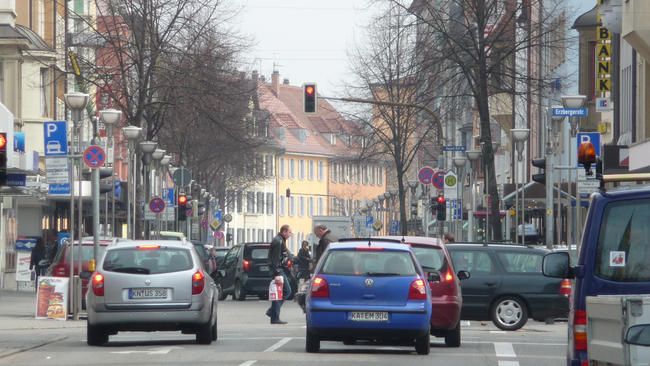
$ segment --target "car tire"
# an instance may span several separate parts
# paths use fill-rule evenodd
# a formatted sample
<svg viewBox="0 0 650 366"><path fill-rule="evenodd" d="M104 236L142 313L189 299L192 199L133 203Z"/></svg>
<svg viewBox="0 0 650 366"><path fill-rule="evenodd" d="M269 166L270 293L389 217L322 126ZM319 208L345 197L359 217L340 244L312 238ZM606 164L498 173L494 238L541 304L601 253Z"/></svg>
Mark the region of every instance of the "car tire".
<svg viewBox="0 0 650 366"><path fill-rule="evenodd" d="M420 355L428 355L430 352L430 332L428 331L427 330L426 334L420 337L416 338L415 342L415 346L416 352Z"/></svg>
<svg viewBox="0 0 650 366"><path fill-rule="evenodd" d="M445 336L445 345L449 347L460 347L461 343L461 328L460 321L459 321L455 328L449 331Z"/></svg>
<svg viewBox="0 0 650 366"><path fill-rule="evenodd" d="M306 334L306 352L311 353L318 353L320 349L320 339L317 335L312 332L307 327Z"/></svg>
<svg viewBox="0 0 650 366"><path fill-rule="evenodd" d="M504 296L495 301L491 309L491 317L493 322L499 329L507 331L514 331L523 327L526 323L528 319L528 313L526 304L519 297L511 296Z"/></svg>
<svg viewBox="0 0 650 366"><path fill-rule="evenodd" d="M246 292L244 288L242 287L241 283L238 279L235 284L233 296L233 299L240 301L244 301L246 298Z"/></svg>
<svg viewBox="0 0 650 366"><path fill-rule="evenodd" d="M228 294L224 292L222 286L220 282L217 282L218 298L219 301L222 301L226 299L228 295Z"/></svg>
<svg viewBox="0 0 650 366"><path fill-rule="evenodd" d="M212 329L213 323L212 318L205 324L199 326L196 331L196 343L198 344L207 345L211 344L212 340Z"/></svg>
<svg viewBox="0 0 650 366"><path fill-rule="evenodd" d="M109 335L107 331L103 327L99 326L95 326L87 323L87 344L93 346L99 346L104 344L108 342Z"/></svg>

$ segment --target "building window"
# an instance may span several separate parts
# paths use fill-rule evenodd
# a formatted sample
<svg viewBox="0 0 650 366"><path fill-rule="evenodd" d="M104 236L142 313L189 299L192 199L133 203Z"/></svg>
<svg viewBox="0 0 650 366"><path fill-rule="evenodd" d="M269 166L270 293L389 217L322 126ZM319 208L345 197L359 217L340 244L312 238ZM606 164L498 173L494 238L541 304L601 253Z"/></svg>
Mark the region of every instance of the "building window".
<svg viewBox="0 0 650 366"><path fill-rule="evenodd" d="M324 165L323 161L319 161L318 164L318 181L323 181L324 177Z"/></svg>
<svg viewBox="0 0 650 366"><path fill-rule="evenodd" d="M257 195L257 213L262 214L265 212L264 207L264 193L262 192L258 192Z"/></svg>
<svg viewBox="0 0 650 366"><path fill-rule="evenodd" d="M289 177L290 179L294 179L295 177L295 161L294 159L290 159L289 162Z"/></svg>
<svg viewBox="0 0 650 366"><path fill-rule="evenodd" d="M289 207L288 210L289 216L294 216L295 214L295 197L291 196L289 199L288 203Z"/></svg>
<svg viewBox="0 0 650 366"><path fill-rule="evenodd" d="M313 197L309 197L308 204L308 212L310 217L312 217L314 214L314 199Z"/></svg>
<svg viewBox="0 0 650 366"><path fill-rule="evenodd" d="M49 111L50 93L51 85L49 75L49 68L41 68L40 70L41 92L40 90L41 98L41 116L45 117L49 116Z"/></svg>
<svg viewBox="0 0 650 366"><path fill-rule="evenodd" d="M279 161L279 174L280 178L284 178L285 176L285 162L284 158L280 158Z"/></svg>
<svg viewBox="0 0 650 366"><path fill-rule="evenodd" d="M305 217L305 201L303 196L299 197L299 216L303 217L304 215Z"/></svg>
<svg viewBox="0 0 650 366"><path fill-rule="evenodd" d="M315 167L314 162L313 160L309 160L309 164L308 177L309 180L314 180L314 173Z"/></svg>
<svg viewBox="0 0 650 366"><path fill-rule="evenodd" d="M236 205L237 213L242 213L243 207L243 192L241 191L237 191L236 194Z"/></svg>
<svg viewBox="0 0 650 366"><path fill-rule="evenodd" d="M267 193L266 196L266 214L271 215L274 213L274 194L272 193Z"/></svg>
<svg viewBox="0 0 650 366"><path fill-rule="evenodd" d="M279 198L279 202L278 215L280 216L284 216L285 214L285 196L280 196Z"/></svg>
<svg viewBox="0 0 650 366"><path fill-rule="evenodd" d="M318 200L318 215L321 216L323 215L324 207L324 201L322 197L319 197Z"/></svg>
<svg viewBox="0 0 650 366"><path fill-rule="evenodd" d="M249 213L254 213L255 211L255 193L253 192L247 192L247 208L246 212Z"/></svg>
<svg viewBox="0 0 650 366"><path fill-rule="evenodd" d="M305 176L305 161L302 159L300 159L299 162L299 178L300 180L304 180Z"/></svg>

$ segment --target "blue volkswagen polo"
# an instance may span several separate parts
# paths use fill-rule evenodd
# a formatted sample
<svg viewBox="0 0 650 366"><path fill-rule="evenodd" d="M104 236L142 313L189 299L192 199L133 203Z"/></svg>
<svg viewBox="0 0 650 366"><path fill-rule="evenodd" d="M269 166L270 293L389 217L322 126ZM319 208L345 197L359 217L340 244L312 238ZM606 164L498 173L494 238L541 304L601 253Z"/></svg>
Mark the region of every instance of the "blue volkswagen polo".
<svg viewBox="0 0 650 366"><path fill-rule="evenodd" d="M401 344L408 342L415 345L417 353L425 355L430 352L430 333L431 301L427 279L408 245L377 239L332 243L316 268L306 300L306 352L319 352L321 341L342 341L346 344L351 344L357 340L377 340L393 342Z"/></svg>

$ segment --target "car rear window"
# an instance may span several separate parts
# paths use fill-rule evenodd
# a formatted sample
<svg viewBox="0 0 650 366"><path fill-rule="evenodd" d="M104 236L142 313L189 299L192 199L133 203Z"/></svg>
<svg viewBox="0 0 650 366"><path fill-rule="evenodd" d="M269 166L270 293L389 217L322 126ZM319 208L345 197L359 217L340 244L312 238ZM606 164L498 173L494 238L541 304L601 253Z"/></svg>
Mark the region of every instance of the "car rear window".
<svg viewBox="0 0 650 366"><path fill-rule="evenodd" d="M542 265L543 255L534 253L499 252L497 254L506 271L512 273L542 273Z"/></svg>
<svg viewBox="0 0 650 366"><path fill-rule="evenodd" d="M362 276L382 275L403 276L413 276L417 274L414 262L409 252L401 251L368 251L346 250L335 250L329 252L326 258L321 272L324 274L339 275Z"/></svg>
<svg viewBox="0 0 650 366"><path fill-rule="evenodd" d="M641 282L650 281L650 199L643 199L639 200L615 202L608 204L604 211L597 248L595 275L605 279L621 282Z"/></svg>
<svg viewBox="0 0 650 366"><path fill-rule="evenodd" d="M415 254L416 258L422 267L427 267L432 268L436 270L442 270L446 262L445 258L444 253L441 248L429 246L412 246L412 250Z"/></svg>
<svg viewBox="0 0 650 366"><path fill-rule="evenodd" d="M267 259L268 257L269 247L267 246L246 246L245 249L244 254L244 258L251 259Z"/></svg>
<svg viewBox="0 0 650 366"><path fill-rule="evenodd" d="M169 247L161 247L153 249L143 249L135 248L126 248L114 249L107 252L103 264L103 270L107 271L140 274L154 274L176 272L188 270L193 268L193 262L191 254L188 249Z"/></svg>

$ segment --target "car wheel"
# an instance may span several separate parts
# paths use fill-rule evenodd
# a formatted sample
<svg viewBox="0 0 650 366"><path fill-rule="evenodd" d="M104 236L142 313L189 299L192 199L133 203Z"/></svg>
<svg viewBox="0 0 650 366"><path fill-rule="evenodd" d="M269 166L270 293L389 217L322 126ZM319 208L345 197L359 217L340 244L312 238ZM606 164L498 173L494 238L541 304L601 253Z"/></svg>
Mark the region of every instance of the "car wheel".
<svg viewBox="0 0 650 366"><path fill-rule="evenodd" d="M518 330L526 324L528 317L526 304L519 298L512 296L505 296L497 300L492 307L492 322L500 329L510 331Z"/></svg>
<svg viewBox="0 0 650 366"><path fill-rule="evenodd" d="M87 344L93 346L98 346L108 342L109 335L107 331L103 327L99 326L95 326L87 323Z"/></svg>
<svg viewBox="0 0 650 366"><path fill-rule="evenodd" d="M311 353L315 353L319 352L320 348L320 339L317 335L312 332L307 327L306 334L306 352Z"/></svg>
<svg viewBox="0 0 650 366"><path fill-rule="evenodd" d="M218 322L216 314L214 314L214 321L212 325L211 332L211 337L212 341L216 341L218 338L218 329L217 324Z"/></svg>
<svg viewBox="0 0 650 366"><path fill-rule="evenodd" d="M212 340L212 327L213 323L212 318L207 323L199 326L196 331L196 340L197 344L202 344L207 345L211 344Z"/></svg>
<svg viewBox="0 0 650 366"><path fill-rule="evenodd" d="M445 336L445 342L446 346L451 347L460 347L461 341L461 329L460 320L457 325L454 329L449 331Z"/></svg>
<svg viewBox="0 0 650 366"><path fill-rule="evenodd" d="M222 286L220 282L218 282L216 286L217 286L218 294L218 300L221 301L225 300L228 295L223 290Z"/></svg>
<svg viewBox="0 0 650 366"><path fill-rule="evenodd" d="M430 352L430 333L428 330L425 335L420 337L416 338L415 345L416 352L420 355L428 355Z"/></svg>
<svg viewBox="0 0 650 366"><path fill-rule="evenodd" d="M235 284L233 299L240 301L244 301L246 298L246 294L245 289L241 286L241 282L238 279Z"/></svg>

